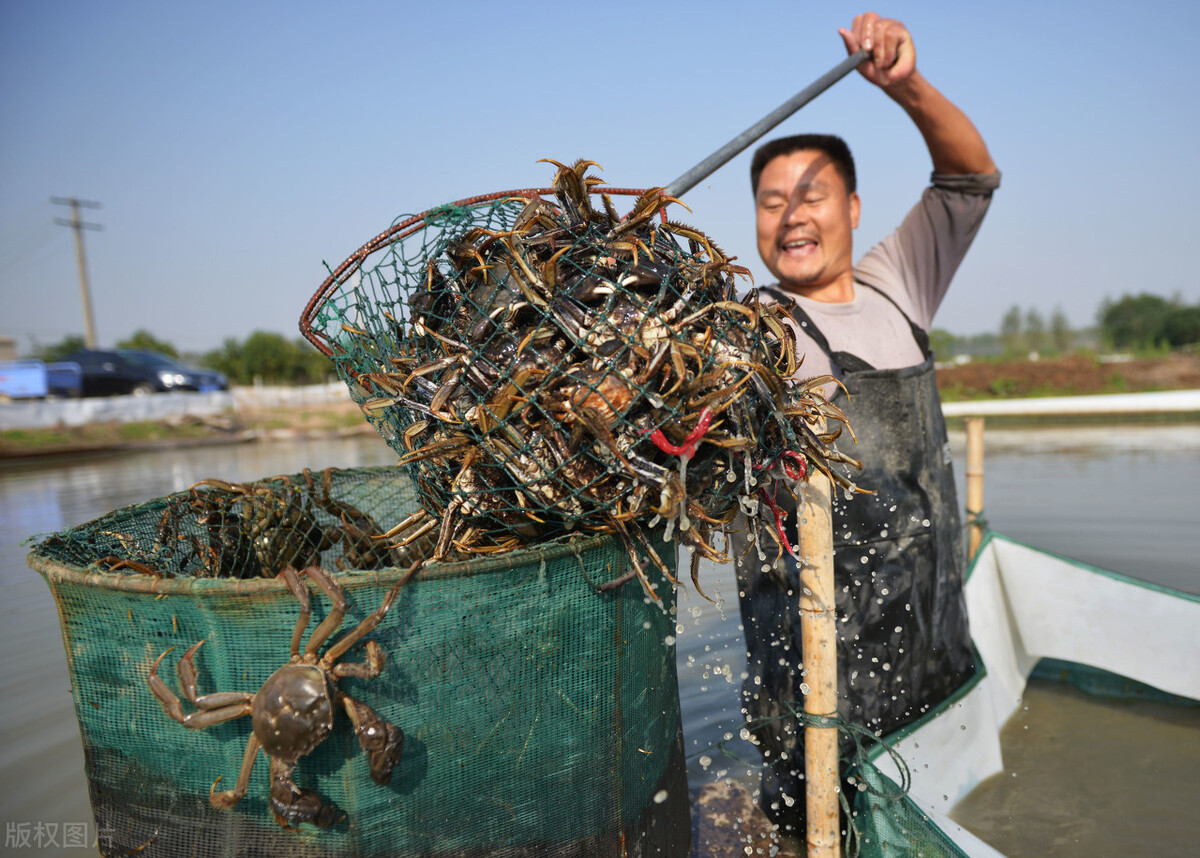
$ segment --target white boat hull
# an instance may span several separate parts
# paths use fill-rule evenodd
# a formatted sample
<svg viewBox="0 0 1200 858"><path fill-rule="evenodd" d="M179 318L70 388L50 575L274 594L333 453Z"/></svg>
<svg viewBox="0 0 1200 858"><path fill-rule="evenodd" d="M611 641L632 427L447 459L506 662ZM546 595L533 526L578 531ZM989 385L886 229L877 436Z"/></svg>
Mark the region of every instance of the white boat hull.
<svg viewBox="0 0 1200 858"><path fill-rule="evenodd" d="M910 798L971 857L1001 854L946 817L950 808L986 778L1002 770L1000 730L1020 705L1029 674L1043 657L1099 668L1183 697L1200 699L1200 661L1197 657L1197 630L1200 626L1200 598L1151 585L1031 548L991 533L972 565L965 590L973 638L986 672L964 691L911 727L887 739L911 772ZM881 771L898 782L903 778L900 768L890 756L878 750L874 761Z"/></svg>

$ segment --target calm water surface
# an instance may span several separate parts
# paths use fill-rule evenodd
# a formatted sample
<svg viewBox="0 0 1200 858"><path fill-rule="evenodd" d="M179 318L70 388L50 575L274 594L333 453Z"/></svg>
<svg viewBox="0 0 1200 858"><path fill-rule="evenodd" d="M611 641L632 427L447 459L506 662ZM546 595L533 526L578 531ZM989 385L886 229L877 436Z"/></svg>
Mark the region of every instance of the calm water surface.
<svg viewBox="0 0 1200 858"><path fill-rule="evenodd" d="M91 845L96 835L87 798L82 756L55 607L44 581L25 565L25 537L70 527L120 507L182 489L207 476L240 482L302 469L390 464L395 455L375 437L334 441L291 442L101 456L0 469L0 574L6 598L0 604L0 765L7 852L70 856L95 852L63 844L68 825L73 839L84 825ZM1115 571L1200 594L1200 426L1146 428L989 431L985 515L996 531ZM736 598L729 569L707 569L702 583L716 605L689 591L680 595L678 653L690 779L695 783L728 775L751 781L754 752L736 736L742 726L736 694L744 664ZM1039 824L1046 842L1081 810L1068 806L1056 820L1052 809L1030 823L1014 799L1010 807L991 805L991 826L998 817L1021 818L1035 844ZM1084 774L1116 791L1113 805L1127 805L1138 797L1122 794L1122 777L1104 766L1108 753L1084 755L1097 769ZM1175 732L1150 730L1142 753L1167 774ZM1093 750L1113 741L1107 732L1090 733L1086 717L1071 732L1072 739ZM1029 743L1029 731L1019 730L1005 742ZM1056 708L1053 690L1042 710ZM1198 736L1195 719L1185 735ZM1186 835L1194 842L1195 826Z"/></svg>

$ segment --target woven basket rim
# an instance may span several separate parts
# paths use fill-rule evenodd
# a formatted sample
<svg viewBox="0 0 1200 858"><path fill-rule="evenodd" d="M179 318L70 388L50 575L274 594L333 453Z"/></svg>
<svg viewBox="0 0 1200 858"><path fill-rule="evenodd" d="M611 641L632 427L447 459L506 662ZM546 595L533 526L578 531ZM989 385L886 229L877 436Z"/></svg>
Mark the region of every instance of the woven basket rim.
<svg viewBox="0 0 1200 858"><path fill-rule="evenodd" d="M182 595L217 598L232 595L251 595L290 592L287 583L279 578L234 579L228 578L159 578L143 573L117 573L90 571L49 558L35 548L27 557L27 565L45 578L48 584L67 583L104 590L159 595ZM536 561L546 562L574 554L582 562L581 553L617 540L612 533L598 533L593 535L569 534L539 545L522 548L476 559L433 564L418 571L412 582L440 580L503 572ZM345 590L368 586L391 586L408 571L403 567L388 567L375 570L328 571Z"/></svg>

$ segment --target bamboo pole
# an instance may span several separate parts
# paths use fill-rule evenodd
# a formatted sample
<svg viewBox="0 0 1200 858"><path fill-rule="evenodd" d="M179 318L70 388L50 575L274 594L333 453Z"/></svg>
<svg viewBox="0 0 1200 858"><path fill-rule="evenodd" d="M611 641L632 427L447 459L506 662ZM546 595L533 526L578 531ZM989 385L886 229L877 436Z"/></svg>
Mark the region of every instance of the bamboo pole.
<svg viewBox="0 0 1200 858"><path fill-rule="evenodd" d="M804 711L809 714L832 716L837 712L836 618L834 604L833 541L830 479L815 472L809 479L807 501L801 509L799 524L801 629L805 679L808 689L804 699ZM807 827L807 853L810 858L837 858L840 854L838 732L836 728L807 727L805 733L805 768Z"/></svg>
<svg viewBox="0 0 1200 858"><path fill-rule="evenodd" d="M967 520L969 531L967 559L971 561L977 552L983 537L983 528L979 519L983 510L984 494L984 417L970 417L965 419L967 441L966 490L967 496L966 500Z"/></svg>

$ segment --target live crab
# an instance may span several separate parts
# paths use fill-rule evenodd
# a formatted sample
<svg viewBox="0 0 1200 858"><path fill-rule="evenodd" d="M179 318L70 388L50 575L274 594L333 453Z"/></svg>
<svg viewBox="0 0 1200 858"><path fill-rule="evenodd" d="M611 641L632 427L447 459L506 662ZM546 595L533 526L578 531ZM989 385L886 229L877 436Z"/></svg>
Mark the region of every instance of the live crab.
<svg viewBox="0 0 1200 858"><path fill-rule="evenodd" d="M302 607L290 641L290 661L275 671L255 693L235 692L198 695L194 656L204 639L190 647L176 665L183 694L198 710L185 714L180 700L157 675L157 668L173 647L160 654L148 674L148 684L167 715L187 728L199 729L250 715L253 724L234 789L216 792L219 776L209 791L212 806L229 810L245 795L259 749L270 759L270 805L277 824L289 829L307 821L323 829L344 817L335 805L326 802L314 791L298 787L294 781L295 765L333 733L336 708L341 707L350 719L359 742L368 758L371 777L377 784L386 785L401 756L404 736L400 728L382 719L372 708L337 689L338 679L352 676L370 680L380 675L386 659L375 640L366 642L366 659L360 663L338 663L338 659L378 626L392 605L400 589L420 566L414 563L385 595L381 605L321 655L317 652L341 624L348 605L340 586L324 569L313 565L300 572L288 566L280 574ZM311 615L308 589L300 576L310 577L334 604L300 652L300 642Z"/></svg>

